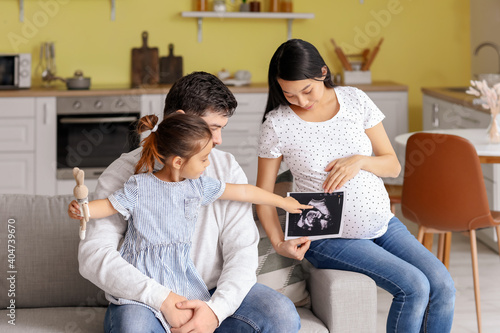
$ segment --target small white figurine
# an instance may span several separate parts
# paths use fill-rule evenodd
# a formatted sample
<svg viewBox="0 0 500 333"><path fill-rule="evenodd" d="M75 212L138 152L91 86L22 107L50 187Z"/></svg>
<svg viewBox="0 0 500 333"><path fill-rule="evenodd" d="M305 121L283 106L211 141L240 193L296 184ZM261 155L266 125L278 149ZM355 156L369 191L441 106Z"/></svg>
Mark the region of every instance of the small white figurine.
<svg viewBox="0 0 500 333"><path fill-rule="evenodd" d="M73 175L77 184L74 188L73 193L80 207L80 211L82 214L82 218L80 221L80 228L79 235L81 240L85 239L86 231L86 224L89 220L90 216L88 205L88 188L84 184L84 171L79 169L76 166L73 170Z"/></svg>

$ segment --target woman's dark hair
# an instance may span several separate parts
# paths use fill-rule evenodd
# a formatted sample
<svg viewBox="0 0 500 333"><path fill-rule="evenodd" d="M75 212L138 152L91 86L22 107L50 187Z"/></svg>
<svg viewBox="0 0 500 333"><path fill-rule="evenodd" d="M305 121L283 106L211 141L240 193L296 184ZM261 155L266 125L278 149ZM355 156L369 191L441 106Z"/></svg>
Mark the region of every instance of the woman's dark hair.
<svg viewBox="0 0 500 333"><path fill-rule="evenodd" d="M182 110L188 114L204 117L208 112L213 112L230 118L237 106L235 97L224 83L214 75L204 72L198 71L187 75L176 81L170 89L165 100L164 116L174 113L178 110Z"/></svg>
<svg viewBox="0 0 500 333"><path fill-rule="evenodd" d="M281 105L289 105L277 80L281 79L289 81L294 81L308 79L315 79L323 77L322 68L326 66L327 74L323 81L326 87L330 88L334 87L330 71L328 67L317 49L311 44L305 41L298 39L291 39L279 46L271 59L269 67L268 76L269 93L266 108L263 119L265 121L266 114Z"/></svg>
<svg viewBox="0 0 500 333"><path fill-rule="evenodd" d="M173 156L179 156L188 160L193 156L203 149L212 137L212 134L208 125L202 118L181 113L175 113L166 117L158 126L156 130L151 132L142 142L143 147L140 159L136 166L135 171L136 174L143 172L152 172L156 161L160 161L164 165L167 158ZM159 121L157 115L148 115L140 118L137 128L139 134L149 130L153 130Z"/></svg>

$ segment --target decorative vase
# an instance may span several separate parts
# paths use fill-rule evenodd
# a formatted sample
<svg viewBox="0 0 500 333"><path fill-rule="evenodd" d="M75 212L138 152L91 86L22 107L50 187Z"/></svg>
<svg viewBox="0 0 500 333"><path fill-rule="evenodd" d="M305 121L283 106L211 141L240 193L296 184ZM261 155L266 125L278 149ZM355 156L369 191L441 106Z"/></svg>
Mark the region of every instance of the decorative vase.
<svg viewBox="0 0 500 333"><path fill-rule="evenodd" d="M213 10L214 12L223 13L227 11L225 0L214 0L213 3Z"/></svg>
<svg viewBox="0 0 500 333"><path fill-rule="evenodd" d="M245 3L240 4L240 12L248 12L250 11L250 7L249 3L243 2Z"/></svg>
<svg viewBox="0 0 500 333"><path fill-rule="evenodd" d="M499 126L496 115L499 113L492 113L490 126L489 126L488 130L489 142L495 144L496 144L500 143L500 131Z"/></svg>

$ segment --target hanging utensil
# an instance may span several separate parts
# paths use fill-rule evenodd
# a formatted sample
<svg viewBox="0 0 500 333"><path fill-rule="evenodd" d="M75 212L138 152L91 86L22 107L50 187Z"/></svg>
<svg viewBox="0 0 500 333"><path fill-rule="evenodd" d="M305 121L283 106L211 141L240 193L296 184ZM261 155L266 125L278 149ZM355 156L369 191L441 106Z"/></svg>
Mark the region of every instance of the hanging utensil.
<svg viewBox="0 0 500 333"><path fill-rule="evenodd" d="M56 66L56 58L55 47L53 42L52 42L48 45L50 45L50 72L51 70L52 74L56 74L57 71Z"/></svg>
<svg viewBox="0 0 500 333"><path fill-rule="evenodd" d="M371 53L367 60L361 69L363 71L368 71L370 68L376 56L383 41L383 39L382 37L377 45Z"/></svg>
<svg viewBox="0 0 500 333"><path fill-rule="evenodd" d="M331 42L334 46L335 51L345 70L350 71L352 71L352 67L347 58L340 47L338 47L333 38L331 38Z"/></svg>
<svg viewBox="0 0 500 333"><path fill-rule="evenodd" d="M43 76L44 69L43 62L43 55L44 51L43 42L40 47L39 60L37 65L35 69L35 74L38 76Z"/></svg>
<svg viewBox="0 0 500 333"><path fill-rule="evenodd" d="M114 21L115 21L116 15L116 4L115 0L111 0L111 20Z"/></svg>

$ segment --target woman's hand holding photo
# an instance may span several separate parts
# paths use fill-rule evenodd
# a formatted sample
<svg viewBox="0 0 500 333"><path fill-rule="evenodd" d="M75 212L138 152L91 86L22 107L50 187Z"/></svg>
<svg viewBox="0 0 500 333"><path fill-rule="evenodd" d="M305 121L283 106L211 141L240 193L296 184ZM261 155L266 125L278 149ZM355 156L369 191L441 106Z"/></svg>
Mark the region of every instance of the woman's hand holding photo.
<svg viewBox="0 0 500 333"><path fill-rule="evenodd" d="M304 259L305 254L309 248L311 241L308 237L300 237L302 238L291 239L286 241L282 241L277 244L273 246L276 252L281 255L290 258L300 260Z"/></svg>

